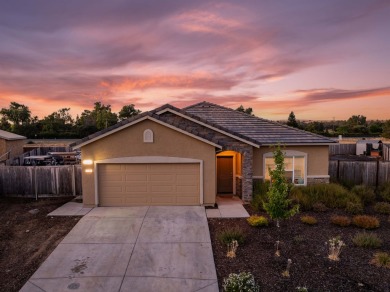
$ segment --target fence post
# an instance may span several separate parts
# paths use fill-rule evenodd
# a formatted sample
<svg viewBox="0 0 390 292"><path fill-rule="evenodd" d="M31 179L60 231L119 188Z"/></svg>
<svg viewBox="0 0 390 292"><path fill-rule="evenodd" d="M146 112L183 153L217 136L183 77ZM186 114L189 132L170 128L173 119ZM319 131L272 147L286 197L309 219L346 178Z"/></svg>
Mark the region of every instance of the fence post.
<svg viewBox="0 0 390 292"><path fill-rule="evenodd" d="M75 165L72 165L72 186L73 196L76 197L76 185L75 170Z"/></svg>
<svg viewBox="0 0 390 292"><path fill-rule="evenodd" d="M376 188L378 188L379 182L379 169L380 171L379 163L379 159L377 159L376 162L376 186L375 184Z"/></svg>
<svg viewBox="0 0 390 292"><path fill-rule="evenodd" d="M36 166L33 166L33 174L34 178L35 194L36 200L38 200L38 192L37 179L37 175Z"/></svg>

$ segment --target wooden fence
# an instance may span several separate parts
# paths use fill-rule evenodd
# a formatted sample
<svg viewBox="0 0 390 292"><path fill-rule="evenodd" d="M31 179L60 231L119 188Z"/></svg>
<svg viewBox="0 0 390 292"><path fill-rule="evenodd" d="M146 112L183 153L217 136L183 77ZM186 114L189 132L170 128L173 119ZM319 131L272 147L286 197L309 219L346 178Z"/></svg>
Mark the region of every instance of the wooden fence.
<svg viewBox="0 0 390 292"><path fill-rule="evenodd" d="M364 161L330 160L329 163L329 170L330 180L333 182L344 182L349 184L358 185L362 184L372 186L379 186L384 183L390 181L390 161L382 161L378 160L370 161Z"/></svg>
<svg viewBox="0 0 390 292"><path fill-rule="evenodd" d="M36 197L43 196L77 196L82 194L82 185L81 181L82 171L80 165L70 165L66 166L0 166L0 196L7 196Z"/></svg>
<svg viewBox="0 0 390 292"><path fill-rule="evenodd" d="M383 160L386 161L390 161L390 144L383 144Z"/></svg>
<svg viewBox="0 0 390 292"><path fill-rule="evenodd" d="M329 148L329 154L330 156L335 155L356 155L356 143L354 144L331 144Z"/></svg>

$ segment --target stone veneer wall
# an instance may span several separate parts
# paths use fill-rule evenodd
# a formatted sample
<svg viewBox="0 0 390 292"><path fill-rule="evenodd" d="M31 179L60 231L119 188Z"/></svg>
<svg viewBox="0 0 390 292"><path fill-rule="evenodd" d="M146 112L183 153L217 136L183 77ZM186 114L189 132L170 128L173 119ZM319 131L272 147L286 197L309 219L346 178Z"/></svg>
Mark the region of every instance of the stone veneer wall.
<svg viewBox="0 0 390 292"><path fill-rule="evenodd" d="M236 195L241 198L242 198L242 178L238 176L237 175L235 179L236 183Z"/></svg>

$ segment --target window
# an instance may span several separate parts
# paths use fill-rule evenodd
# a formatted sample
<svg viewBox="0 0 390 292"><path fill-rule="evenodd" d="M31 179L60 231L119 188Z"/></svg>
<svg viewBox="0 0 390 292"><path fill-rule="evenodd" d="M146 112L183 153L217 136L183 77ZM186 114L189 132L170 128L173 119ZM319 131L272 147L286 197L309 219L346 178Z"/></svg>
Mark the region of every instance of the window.
<svg viewBox="0 0 390 292"><path fill-rule="evenodd" d="M143 134L143 142L146 143L153 143L153 131L149 129L146 129Z"/></svg>
<svg viewBox="0 0 390 292"><path fill-rule="evenodd" d="M306 164L307 154L302 152L287 150L285 153L285 157L284 161L285 165L285 175L289 183L293 183L297 185L306 185ZM270 180L269 169L274 169L275 167L273 153L269 152L264 155L264 171L265 175L264 176L265 180Z"/></svg>

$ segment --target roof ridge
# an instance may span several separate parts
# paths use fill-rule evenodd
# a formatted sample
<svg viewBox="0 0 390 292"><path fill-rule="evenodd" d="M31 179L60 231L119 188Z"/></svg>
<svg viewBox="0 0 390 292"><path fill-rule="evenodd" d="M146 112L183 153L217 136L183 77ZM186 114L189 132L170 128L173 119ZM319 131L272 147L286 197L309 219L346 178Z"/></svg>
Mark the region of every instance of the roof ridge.
<svg viewBox="0 0 390 292"><path fill-rule="evenodd" d="M258 145L262 145L260 143L254 139L230 129L227 128L218 124L205 119L191 113L190 113L183 109L180 109L173 107L174 110L187 116L190 118L197 120L210 126L226 132L238 137L249 141ZM197 104L205 103L209 103L204 101L204 102L199 103Z"/></svg>

